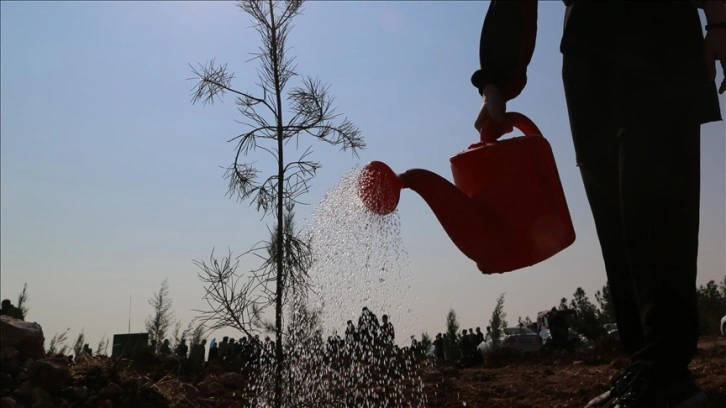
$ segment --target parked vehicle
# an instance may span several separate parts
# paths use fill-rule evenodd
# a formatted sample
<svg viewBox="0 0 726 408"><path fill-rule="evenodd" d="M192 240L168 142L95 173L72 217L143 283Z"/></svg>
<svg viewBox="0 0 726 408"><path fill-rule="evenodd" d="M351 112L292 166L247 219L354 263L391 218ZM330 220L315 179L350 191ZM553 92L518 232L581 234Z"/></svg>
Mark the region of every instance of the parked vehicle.
<svg viewBox="0 0 726 408"><path fill-rule="evenodd" d="M581 347L587 346L590 342L586 337L578 333L574 329L569 329L568 332L568 340L567 338L568 349L577 349ZM542 340L542 345L545 347L550 347L552 339L551 338L551 334L549 329L543 329L539 331L539 335Z"/></svg>
<svg viewBox="0 0 726 408"><path fill-rule="evenodd" d="M499 347L525 352L531 352L540 350L542 346L542 342L539 335L527 327L507 327L509 328L504 328L501 334ZM482 355L493 350L493 343L491 337L487 336L483 342L479 344L477 348Z"/></svg>

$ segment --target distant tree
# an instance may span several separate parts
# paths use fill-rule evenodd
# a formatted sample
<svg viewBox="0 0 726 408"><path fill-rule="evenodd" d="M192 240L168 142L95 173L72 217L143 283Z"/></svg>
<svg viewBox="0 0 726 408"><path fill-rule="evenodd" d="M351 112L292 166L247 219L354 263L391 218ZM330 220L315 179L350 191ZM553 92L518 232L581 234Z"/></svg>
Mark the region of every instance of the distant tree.
<svg viewBox="0 0 726 408"><path fill-rule="evenodd" d="M455 312L452 307L447 314L446 323L447 331L446 329L447 337L446 335L447 340L445 344L445 356L448 361L457 361L460 357L460 349L457 344L457 338L460 326Z"/></svg>
<svg viewBox="0 0 726 408"><path fill-rule="evenodd" d="M718 284L712 280L699 287L697 291L697 301L699 313L699 330L702 335L720 333L720 320L726 313L726 275L723 280Z"/></svg>
<svg viewBox="0 0 726 408"><path fill-rule="evenodd" d="M195 345L201 344L205 334L206 330L204 323L199 323L193 329L190 334L189 346L190 348Z"/></svg>
<svg viewBox="0 0 726 408"><path fill-rule="evenodd" d="M608 282L603 286L602 290L596 291L594 296L599 307L599 314L598 316L601 324L613 323L616 321L613 303L611 294Z"/></svg>
<svg viewBox="0 0 726 408"><path fill-rule="evenodd" d="M64 355L67 351L68 347L66 344L68 334L71 328L67 328L64 332L60 333L55 333L49 342L49 346L47 351L47 355L51 356L58 355Z"/></svg>
<svg viewBox="0 0 726 408"><path fill-rule="evenodd" d="M180 345L182 340L186 340L190 338L190 337L194 331L194 320L188 323L188 324L184 330L181 330L182 322L177 320L174 325L170 343L171 343L174 350Z"/></svg>
<svg viewBox="0 0 726 408"><path fill-rule="evenodd" d="M16 306L20 311L23 317L23 320L27 318L29 312L28 301L27 287L27 283L25 283L22 290L17 299Z"/></svg>
<svg viewBox="0 0 726 408"><path fill-rule="evenodd" d="M85 336L83 330L82 330L77 337L75 342L73 346L73 349L74 355L76 359L82 354L85 342Z"/></svg>
<svg viewBox="0 0 726 408"><path fill-rule="evenodd" d="M489 323L491 330L492 344L495 348L499 346L503 329L507 327L506 314L503 309L505 294L506 293L502 293L497 299L495 307L490 318Z"/></svg>
<svg viewBox="0 0 726 408"><path fill-rule="evenodd" d="M95 354L96 356L107 355L107 351L109 342L109 339L104 335L99 342L96 349Z"/></svg>
<svg viewBox="0 0 726 408"><path fill-rule="evenodd" d="M149 336L149 340L155 347L154 352L158 352L161 345L166 337L169 328L174 320L172 308L172 299L169 293L168 278L165 278L162 282L158 291L154 293L148 302L153 308L152 314L146 319L145 326Z"/></svg>
<svg viewBox="0 0 726 408"><path fill-rule="evenodd" d="M573 298L570 303L570 307L575 314L570 320L570 326L576 331L590 340L597 340L605 334L604 328L602 326L597 307L591 303L584 290L579 286L574 293Z"/></svg>

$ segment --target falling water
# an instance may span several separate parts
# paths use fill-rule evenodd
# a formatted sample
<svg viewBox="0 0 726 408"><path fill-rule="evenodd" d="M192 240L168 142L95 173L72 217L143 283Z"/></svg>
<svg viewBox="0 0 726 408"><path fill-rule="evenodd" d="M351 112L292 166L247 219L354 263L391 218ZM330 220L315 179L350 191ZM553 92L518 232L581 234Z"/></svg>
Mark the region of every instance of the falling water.
<svg viewBox="0 0 726 408"><path fill-rule="evenodd" d="M305 229L311 244L313 264L308 273L308 289L288 302L286 315L285 407L311 406L318 407L422 407L426 402L421 380L417 375L415 357L407 346L411 343L406 335L416 333L418 317L411 307L411 276L407 270L408 258L400 237L400 222L397 212L383 217L367 212L357 195L355 185L360 170L354 169L345 174L334 188L327 193L316 208ZM350 319L358 329L363 306L373 312L381 323L382 315L388 315L395 328L397 345L376 341L354 340L345 336L346 322ZM271 406L273 372L263 371L252 386L258 387L253 406ZM341 341L329 341L337 335Z"/></svg>

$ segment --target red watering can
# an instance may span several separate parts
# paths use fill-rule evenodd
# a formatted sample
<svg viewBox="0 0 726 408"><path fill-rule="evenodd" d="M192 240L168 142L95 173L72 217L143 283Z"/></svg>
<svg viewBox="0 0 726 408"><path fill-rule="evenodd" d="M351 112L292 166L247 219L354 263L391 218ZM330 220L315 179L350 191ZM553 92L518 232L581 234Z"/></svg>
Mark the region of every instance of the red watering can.
<svg viewBox="0 0 726 408"><path fill-rule="evenodd" d="M358 180L358 194L367 208L377 214L384 215L391 213L397 206L402 188L413 189L426 201L456 246L467 256L475 261L479 270L486 274L507 272L536 264L556 254L574 242L575 234L550 145L533 122L521 113L507 113L514 127L524 132L523 136L498 141L503 133L491 127L481 130L481 141L450 158L455 185L435 173L421 169L411 169L397 176L385 163L374 161L363 167Z"/></svg>

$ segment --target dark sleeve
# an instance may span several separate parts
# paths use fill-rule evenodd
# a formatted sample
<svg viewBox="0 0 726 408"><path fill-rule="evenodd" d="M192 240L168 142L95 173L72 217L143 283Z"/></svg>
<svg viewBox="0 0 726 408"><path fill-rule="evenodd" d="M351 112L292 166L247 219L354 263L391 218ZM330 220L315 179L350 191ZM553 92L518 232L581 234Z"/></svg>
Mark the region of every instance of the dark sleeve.
<svg viewBox="0 0 726 408"><path fill-rule="evenodd" d="M498 86L505 100L509 100L519 95L526 83L526 71L534 50L537 26L537 0L522 1L502 0L493 0L490 5L482 28L479 53L481 69L477 70L472 76L471 81L481 95L485 85L493 84Z"/></svg>

